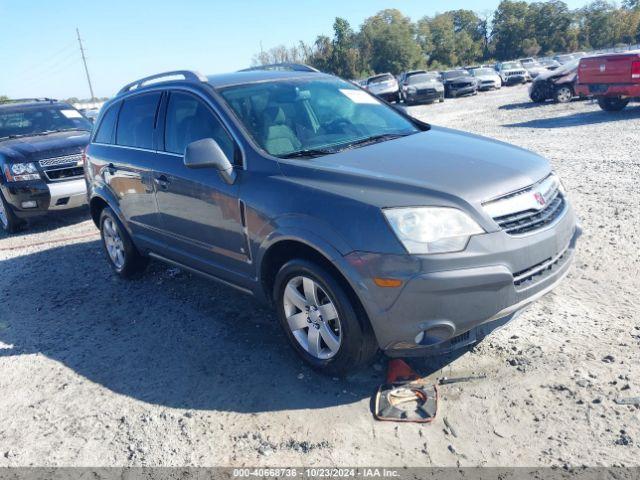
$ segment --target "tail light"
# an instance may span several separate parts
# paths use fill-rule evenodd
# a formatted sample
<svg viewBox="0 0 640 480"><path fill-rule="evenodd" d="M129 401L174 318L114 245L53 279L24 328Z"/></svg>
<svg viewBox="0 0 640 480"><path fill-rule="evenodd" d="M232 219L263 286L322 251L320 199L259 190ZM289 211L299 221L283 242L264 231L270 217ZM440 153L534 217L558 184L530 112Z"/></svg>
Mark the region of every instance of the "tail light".
<svg viewBox="0 0 640 480"><path fill-rule="evenodd" d="M632 79L636 80L640 80L640 61L633 61L631 67L631 75Z"/></svg>

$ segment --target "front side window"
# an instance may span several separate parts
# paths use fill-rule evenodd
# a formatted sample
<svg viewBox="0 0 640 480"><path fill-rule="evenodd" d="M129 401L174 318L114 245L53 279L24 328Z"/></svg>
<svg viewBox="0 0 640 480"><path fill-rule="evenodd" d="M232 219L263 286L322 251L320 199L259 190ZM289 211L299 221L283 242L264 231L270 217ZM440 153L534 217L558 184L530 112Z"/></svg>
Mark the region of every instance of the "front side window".
<svg viewBox="0 0 640 480"><path fill-rule="evenodd" d="M0 111L0 138L9 138L34 135L41 135L63 131L80 130L91 131L93 125L73 107L66 105L61 105L43 104L45 105L4 107Z"/></svg>
<svg viewBox="0 0 640 480"><path fill-rule="evenodd" d="M314 156L332 153L369 142L385 140L418 132L418 128L409 120L365 91L339 79L316 77L312 79L291 79L233 86L222 89L221 94L256 143L271 155L285 158L300 155Z"/></svg>
<svg viewBox="0 0 640 480"><path fill-rule="evenodd" d="M165 137L165 151L183 155L188 144L201 139L208 138L215 140L231 162L233 162L235 147L232 139L220 122L203 102L198 99L193 95L179 92L171 92L169 99L166 116Z"/></svg>
<svg viewBox="0 0 640 480"><path fill-rule="evenodd" d="M116 141L118 145L149 149L153 149L153 133L155 125L156 113L161 94L159 93L149 93L135 96L124 100L120 113L117 126Z"/></svg>

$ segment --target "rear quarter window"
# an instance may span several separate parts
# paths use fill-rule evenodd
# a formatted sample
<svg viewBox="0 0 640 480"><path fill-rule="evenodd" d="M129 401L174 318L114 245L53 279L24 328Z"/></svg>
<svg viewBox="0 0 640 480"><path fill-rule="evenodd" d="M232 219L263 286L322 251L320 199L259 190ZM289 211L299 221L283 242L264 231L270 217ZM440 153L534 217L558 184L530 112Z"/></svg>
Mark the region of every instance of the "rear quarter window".
<svg viewBox="0 0 640 480"><path fill-rule="evenodd" d="M158 105L161 95L159 92L154 92L131 97L125 100L120 111L117 125L116 142L118 145L149 149L153 149L153 135Z"/></svg>
<svg viewBox="0 0 640 480"><path fill-rule="evenodd" d="M112 144L114 139L115 129L117 116L121 103L119 102L111 106L110 106L103 116L95 136L94 141L98 143Z"/></svg>

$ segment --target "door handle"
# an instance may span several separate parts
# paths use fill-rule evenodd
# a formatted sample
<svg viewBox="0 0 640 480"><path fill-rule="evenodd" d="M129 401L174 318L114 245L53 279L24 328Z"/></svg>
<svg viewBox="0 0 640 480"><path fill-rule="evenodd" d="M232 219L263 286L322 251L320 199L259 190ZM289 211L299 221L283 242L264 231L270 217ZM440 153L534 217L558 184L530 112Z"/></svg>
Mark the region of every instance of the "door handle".
<svg viewBox="0 0 640 480"><path fill-rule="evenodd" d="M114 175L116 173L117 169L113 163L109 163L107 167L107 171L110 175Z"/></svg>
<svg viewBox="0 0 640 480"><path fill-rule="evenodd" d="M159 176L154 178L155 183L162 189L166 189L165 190L169 187L170 183L169 179L165 175L161 175Z"/></svg>

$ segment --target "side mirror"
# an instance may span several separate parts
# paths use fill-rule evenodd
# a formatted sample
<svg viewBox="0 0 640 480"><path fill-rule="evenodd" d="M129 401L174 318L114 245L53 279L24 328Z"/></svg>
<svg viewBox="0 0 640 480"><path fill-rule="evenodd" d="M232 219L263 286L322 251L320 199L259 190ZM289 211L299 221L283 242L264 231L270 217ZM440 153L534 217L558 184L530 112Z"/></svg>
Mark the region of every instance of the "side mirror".
<svg viewBox="0 0 640 480"><path fill-rule="evenodd" d="M210 138L200 139L187 145L184 157L184 163L186 167L194 169L209 168L215 169L223 180L229 184L233 184L237 176L232 164L227 157L216 141Z"/></svg>

